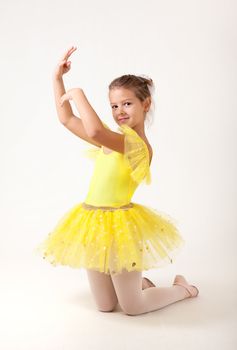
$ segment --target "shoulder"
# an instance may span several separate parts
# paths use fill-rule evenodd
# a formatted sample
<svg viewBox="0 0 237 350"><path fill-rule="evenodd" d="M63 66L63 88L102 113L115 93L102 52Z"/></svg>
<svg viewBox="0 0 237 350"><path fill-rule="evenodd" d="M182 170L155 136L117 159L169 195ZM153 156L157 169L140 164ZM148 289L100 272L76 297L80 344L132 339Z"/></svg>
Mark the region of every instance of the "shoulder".
<svg viewBox="0 0 237 350"><path fill-rule="evenodd" d="M144 138L139 135L134 129L130 127L126 124L123 124L119 126L118 130L124 134L128 136L130 136L133 141L131 142L134 142L138 144L142 142L146 147L144 148L147 148L149 155L149 165L150 165L152 160L153 154L153 150L147 138Z"/></svg>

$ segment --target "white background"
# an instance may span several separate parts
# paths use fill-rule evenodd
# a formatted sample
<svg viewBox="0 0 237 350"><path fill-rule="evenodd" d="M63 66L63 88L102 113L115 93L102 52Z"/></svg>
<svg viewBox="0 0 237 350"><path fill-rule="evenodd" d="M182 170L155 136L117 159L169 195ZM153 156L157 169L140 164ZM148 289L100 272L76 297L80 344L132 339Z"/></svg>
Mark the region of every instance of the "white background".
<svg viewBox="0 0 237 350"><path fill-rule="evenodd" d="M236 228L236 123L236 83L237 79L236 20L237 1L186 0L174 1L123 1L102 0L98 1L26 1L1 1L0 6L1 94L0 104L1 112L0 140L1 144L1 218L0 271L1 275L0 346L4 349L66 350L83 349L140 349L151 346L158 349L235 349L237 345L236 332ZM34 250L66 211L85 198L93 168L93 162L83 157L83 151L90 145L68 131L58 120L53 97L52 72L65 50L74 45L78 47L71 59L73 68L64 76L65 88L82 87L92 105L103 121L116 131L108 99L108 85L114 78L123 74L146 74L156 83L154 120L146 132L154 153L151 167L152 185L137 188L133 201L151 206L173 217L180 229L186 245L174 264L161 269L147 271L145 275L161 286L170 286L176 273L182 274L201 291L199 297L176 303L161 310L134 317L125 316L120 310L113 313L102 313L97 310L90 292L85 271L62 267L54 267L34 254Z"/></svg>

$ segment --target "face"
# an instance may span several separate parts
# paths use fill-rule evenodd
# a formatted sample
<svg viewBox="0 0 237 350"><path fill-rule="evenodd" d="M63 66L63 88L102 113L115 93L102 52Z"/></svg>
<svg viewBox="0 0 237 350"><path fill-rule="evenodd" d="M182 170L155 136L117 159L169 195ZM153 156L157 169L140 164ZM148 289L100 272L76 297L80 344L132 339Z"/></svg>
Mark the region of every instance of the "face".
<svg viewBox="0 0 237 350"><path fill-rule="evenodd" d="M116 88L109 91L109 98L112 111L113 117L115 121L118 125L124 124L124 123L131 127L133 127L141 123L144 123L145 114L148 110L149 102L149 98L142 102L136 97L133 91L128 89L122 88Z"/></svg>

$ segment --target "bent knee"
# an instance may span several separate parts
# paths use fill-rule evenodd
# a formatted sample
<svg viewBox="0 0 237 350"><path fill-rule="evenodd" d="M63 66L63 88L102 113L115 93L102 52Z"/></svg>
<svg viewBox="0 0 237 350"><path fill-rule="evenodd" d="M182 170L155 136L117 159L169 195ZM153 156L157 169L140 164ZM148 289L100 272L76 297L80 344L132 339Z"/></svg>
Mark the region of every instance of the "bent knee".
<svg viewBox="0 0 237 350"><path fill-rule="evenodd" d="M139 307L136 306L138 305L122 305L121 307L123 311L126 315L133 316L140 314Z"/></svg>
<svg viewBox="0 0 237 350"><path fill-rule="evenodd" d="M117 302L116 304L104 303L106 304L102 304L98 305L97 303L97 307L99 311L104 312L110 312L114 311L115 307L116 309Z"/></svg>
<svg viewBox="0 0 237 350"><path fill-rule="evenodd" d="M134 310L130 310L132 311L128 310L123 310L126 315L131 316L139 315L141 313Z"/></svg>

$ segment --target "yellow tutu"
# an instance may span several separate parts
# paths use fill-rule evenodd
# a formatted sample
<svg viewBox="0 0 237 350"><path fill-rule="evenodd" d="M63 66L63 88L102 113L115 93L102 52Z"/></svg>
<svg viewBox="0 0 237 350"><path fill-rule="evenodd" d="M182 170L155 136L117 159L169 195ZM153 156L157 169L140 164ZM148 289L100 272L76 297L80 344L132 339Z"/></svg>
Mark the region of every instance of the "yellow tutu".
<svg viewBox="0 0 237 350"><path fill-rule="evenodd" d="M151 179L149 164L149 154L146 144L134 130L124 124L118 129L125 134L125 154L114 152L107 154L103 153L103 148L91 149L87 155L97 160L87 196L85 201L75 205L62 217L55 227L48 235L47 239L38 246L36 250L54 266L59 264L73 267L91 269L109 274L114 273L120 273L124 268L128 271L140 271L163 266L171 262L182 246L184 242L171 218L166 214L159 213L156 209L136 203L131 201L132 196L139 183L144 182L150 185Z"/></svg>
<svg viewBox="0 0 237 350"><path fill-rule="evenodd" d="M78 268L82 267L95 270L106 273L112 273L119 272L123 269L130 271L135 270L140 271L161 266L167 263L172 263L172 259L177 252L183 241L173 223L154 209L132 202L133 206L127 209L106 210L104 209L88 209L84 208L83 203L79 203L66 213L51 233L49 233L47 240L38 248L50 262L54 265L60 264Z"/></svg>

